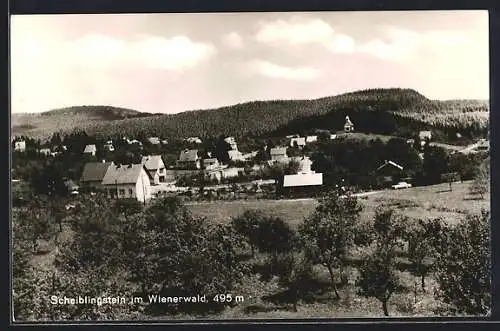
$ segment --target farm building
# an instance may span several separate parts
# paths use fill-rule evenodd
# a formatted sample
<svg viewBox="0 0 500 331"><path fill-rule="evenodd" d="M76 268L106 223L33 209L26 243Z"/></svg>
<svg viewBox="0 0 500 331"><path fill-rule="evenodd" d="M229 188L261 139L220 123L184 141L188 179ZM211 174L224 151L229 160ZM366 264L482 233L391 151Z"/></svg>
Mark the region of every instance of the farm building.
<svg viewBox="0 0 500 331"><path fill-rule="evenodd" d="M91 145L86 145L85 149L84 149L83 153L88 155L95 156L96 154L97 149L95 144L89 144Z"/></svg>
<svg viewBox="0 0 500 331"><path fill-rule="evenodd" d="M141 163L146 169L153 180L152 183L157 184L162 183L166 181L166 170L165 165L160 155L154 155L152 156L143 156L141 162Z"/></svg>
<svg viewBox="0 0 500 331"><path fill-rule="evenodd" d="M304 137L292 137L290 141L290 147L304 147L306 144L306 138Z"/></svg>
<svg viewBox="0 0 500 331"><path fill-rule="evenodd" d="M352 122L348 116L345 117L344 132L353 132L354 130L354 126Z"/></svg>
<svg viewBox="0 0 500 331"><path fill-rule="evenodd" d="M20 152L25 152L26 150L26 142L23 140L19 140L21 141L16 141L14 144L14 150Z"/></svg>
<svg viewBox="0 0 500 331"><path fill-rule="evenodd" d="M201 160L199 156L198 155L198 150L195 149L191 150L186 149L186 150L181 151L179 158L177 162L178 167L186 169L201 169Z"/></svg>
<svg viewBox="0 0 500 331"><path fill-rule="evenodd" d="M283 189L282 193L286 196L292 197L305 196L313 196L319 192L323 184L323 173L316 173L311 169L312 161L307 157L302 157L299 161L299 166L298 173L293 175L285 175L283 179Z"/></svg>
<svg viewBox="0 0 500 331"><path fill-rule="evenodd" d="M271 161L281 163L288 163L289 161L289 159L287 155L287 148L285 147L273 147L275 148L271 148L270 153L271 157Z"/></svg>
<svg viewBox="0 0 500 331"><path fill-rule="evenodd" d="M285 175L283 181L283 195L290 197L307 196L313 196L319 192L323 184L323 173L299 173L301 174L289 175Z"/></svg>
<svg viewBox="0 0 500 331"><path fill-rule="evenodd" d="M102 181L108 170L111 166L115 166L113 162L91 162L85 164L80 181L80 183L83 187L94 188L100 188L102 185Z"/></svg>
<svg viewBox="0 0 500 331"><path fill-rule="evenodd" d="M110 166L103 179L102 184L106 190L109 198L134 198L141 202L145 202L151 199L152 196L150 183L152 179L147 170L142 164L132 164L128 165L114 165Z"/></svg>

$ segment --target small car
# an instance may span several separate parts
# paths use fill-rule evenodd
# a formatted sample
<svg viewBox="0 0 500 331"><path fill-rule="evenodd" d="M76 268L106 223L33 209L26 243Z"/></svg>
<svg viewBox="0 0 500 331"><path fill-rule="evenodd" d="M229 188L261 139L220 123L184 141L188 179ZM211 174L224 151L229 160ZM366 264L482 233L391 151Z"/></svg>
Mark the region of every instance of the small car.
<svg viewBox="0 0 500 331"><path fill-rule="evenodd" d="M406 182L399 182L399 183L392 185L392 189L400 189L411 188L412 186L412 185Z"/></svg>

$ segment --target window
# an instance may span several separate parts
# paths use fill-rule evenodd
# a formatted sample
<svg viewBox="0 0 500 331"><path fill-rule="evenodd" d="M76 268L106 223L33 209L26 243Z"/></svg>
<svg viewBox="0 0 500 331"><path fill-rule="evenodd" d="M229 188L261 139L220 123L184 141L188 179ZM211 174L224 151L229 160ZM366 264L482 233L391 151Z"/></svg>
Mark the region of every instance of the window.
<svg viewBox="0 0 500 331"><path fill-rule="evenodd" d="M119 192L120 197L121 196L125 195L125 189L120 189Z"/></svg>
<svg viewBox="0 0 500 331"><path fill-rule="evenodd" d="M132 196L133 196L133 189L129 189L129 195Z"/></svg>

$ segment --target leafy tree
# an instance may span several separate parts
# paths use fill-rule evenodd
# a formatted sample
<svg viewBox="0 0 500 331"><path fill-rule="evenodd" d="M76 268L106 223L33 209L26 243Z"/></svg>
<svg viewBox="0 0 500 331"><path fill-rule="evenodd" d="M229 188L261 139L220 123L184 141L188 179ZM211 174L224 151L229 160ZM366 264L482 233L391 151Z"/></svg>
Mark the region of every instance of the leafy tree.
<svg viewBox="0 0 500 331"><path fill-rule="evenodd" d="M470 193L474 195L479 195L483 200L485 194L489 191L490 181L489 163L489 159L486 159L483 163L479 168L477 173L474 179L469 188Z"/></svg>
<svg viewBox="0 0 500 331"><path fill-rule="evenodd" d="M408 257L412 265L412 271L416 276L420 278L420 286L423 292L426 292L425 283L425 277L430 273L433 268L437 253L437 241L444 229L441 220L437 219L427 222L420 219L415 222L406 222L405 234L404 236L408 244L407 248ZM415 286L415 296L417 295Z"/></svg>
<svg viewBox="0 0 500 331"><path fill-rule="evenodd" d="M224 140L226 136L222 135L221 135L217 141L216 143L215 150L215 156L218 160L219 162L223 163L227 163L229 160L229 156L228 151L231 150L231 146Z"/></svg>
<svg viewBox="0 0 500 331"><path fill-rule="evenodd" d="M490 244L490 225L491 217L488 212L483 211L480 215L469 215L458 224L449 228L440 240L444 243L440 246L438 258L436 262L436 278L440 289L435 293L436 297L444 301L449 307L453 313L470 315L487 314L491 309L491 267Z"/></svg>
<svg viewBox="0 0 500 331"><path fill-rule="evenodd" d="M327 268L330 276L336 297L340 297L337 290L335 278L334 269L338 269L342 278L343 268L345 265L349 250L354 244L355 232L359 219L359 215L361 208L356 198L348 194L345 198L340 197L337 192L332 192L320 200L320 204L309 218L305 219L303 223L299 225L299 235L307 256L311 259L313 263L320 263Z"/></svg>
<svg viewBox="0 0 500 331"><path fill-rule="evenodd" d="M388 302L392 295L400 286L400 282L396 272L395 263L396 249L400 244L399 240L402 234L402 226L396 218L392 209L377 209L373 226L375 237L375 248L373 253L366 255L359 271L359 276L357 282L360 294L367 297L374 297L382 303L382 309L385 316L389 316L388 307Z"/></svg>
<svg viewBox="0 0 500 331"><path fill-rule="evenodd" d="M440 182L441 175L448 172L448 156L446 152L443 148L432 146L427 146L424 150L423 170L425 175L427 184L435 184Z"/></svg>
<svg viewBox="0 0 500 331"><path fill-rule="evenodd" d="M264 217L258 224L257 235L258 233L258 248L263 252L271 253L275 257L280 253L285 253L290 251L294 247L296 235L292 228L283 219L276 217Z"/></svg>
<svg viewBox="0 0 500 331"><path fill-rule="evenodd" d="M236 232L244 237L251 248L252 257L256 256L255 255L255 249L259 243L259 231L260 225L267 217L260 211L247 210L242 214L233 218L231 223Z"/></svg>

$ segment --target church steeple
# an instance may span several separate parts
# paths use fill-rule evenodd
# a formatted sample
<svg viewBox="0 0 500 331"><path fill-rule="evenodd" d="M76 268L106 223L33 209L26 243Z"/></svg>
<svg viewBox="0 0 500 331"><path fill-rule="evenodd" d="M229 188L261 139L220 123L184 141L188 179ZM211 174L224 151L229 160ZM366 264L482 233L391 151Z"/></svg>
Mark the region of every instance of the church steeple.
<svg viewBox="0 0 500 331"><path fill-rule="evenodd" d="M346 132L350 132L354 131L354 126L349 117L350 116L346 116L345 118L344 131Z"/></svg>

